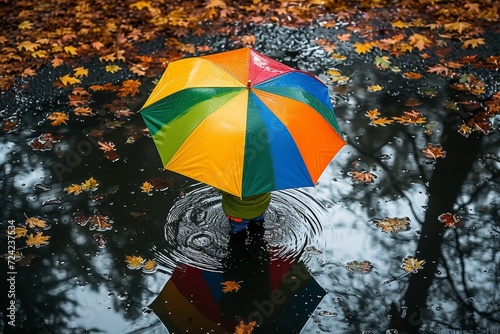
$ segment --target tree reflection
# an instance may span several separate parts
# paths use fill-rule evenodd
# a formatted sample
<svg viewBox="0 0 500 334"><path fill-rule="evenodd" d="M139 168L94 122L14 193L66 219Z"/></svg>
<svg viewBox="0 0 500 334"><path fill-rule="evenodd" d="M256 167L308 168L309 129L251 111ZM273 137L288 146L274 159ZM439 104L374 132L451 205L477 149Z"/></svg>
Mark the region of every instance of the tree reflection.
<svg viewBox="0 0 500 334"><path fill-rule="evenodd" d="M390 238L383 234L370 235L372 248L396 260L408 255L427 260L423 269L387 286L372 284L359 289L352 288L354 296L364 295L353 306L352 299L344 312L352 327L358 330L370 330L378 333L385 328L396 329L401 333L422 333L450 329L488 329L500 324L494 315L499 311L498 297L491 293L495 288L498 278L494 263L498 255L498 231L494 223L498 218L498 207L494 199L498 194L498 157L495 149L499 143L498 137L473 134L467 138L456 132L460 121L455 111L451 112L444 109L442 95L458 102L462 97L449 94L447 84L430 82L424 83L439 92L431 97L423 95L417 97L421 105L414 108L428 118L427 127L392 125L382 128L367 126L369 120L361 114L378 107L386 117L401 114L406 100L415 98L414 92L422 91L421 84L394 82L390 83L384 73L374 73L368 68L362 68L363 75L354 75L352 85L360 88L371 83L385 82L388 93L379 97L355 94L337 105L336 111L346 122L343 128L348 137L352 156L343 167L348 170L358 167L373 171L378 177L374 185L353 185L352 190L335 194L352 214L367 220L374 217L411 215L412 230L419 229L416 241L413 233L401 233ZM446 157L433 162L424 158L420 151L428 143L441 143L447 152ZM464 226L449 230L437 217L445 212L456 213L463 216ZM383 297L372 295L373 290L386 291ZM341 296L346 293L335 288L336 295ZM423 203L421 192L427 196L427 201ZM387 317L388 321L381 325L380 319ZM360 205L364 213L360 215ZM391 290L398 287L399 291Z"/></svg>

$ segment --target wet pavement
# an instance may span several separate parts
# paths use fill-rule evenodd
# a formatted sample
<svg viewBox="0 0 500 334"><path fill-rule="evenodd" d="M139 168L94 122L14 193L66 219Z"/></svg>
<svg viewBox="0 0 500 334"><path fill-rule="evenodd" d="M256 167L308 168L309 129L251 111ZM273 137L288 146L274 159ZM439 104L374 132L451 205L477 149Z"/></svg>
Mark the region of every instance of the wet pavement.
<svg viewBox="0 0 500 334"><path fill-rule="evenodd" d="M323 38L332 40L345 30L315 26L293 29L270 25L248 28L256 39L255 49L286 64L313 73L330 86L338 120L349 145L333 160L314 188L274 192L264 225L263 242L252 254L261 256L239 281L256 280L255 274L282 265L277 279L289 276L292 265L305 266L304 277L320 286L297 295L304 308L283 308L282 315L295 319L307 315L302 333L466 333L475 329L485 333L500 333L499 269L499 117L491 117L490 131L472 131L467 137L458 130L465 121L484 110L484 106L499 89L499 69L467 68L466 74L473 74L485 83L486 94L478 96L449 87L456 81L429 73L419 80L408 79L399 72L375 67L376 54L360 55L339 46L346 59L332 57L316 41ZM167 333L168 321L162 322L151 303L173 284L177 272L194 268L192 277L207 277L219 284L227 278L227 259L241 250L231 248L227 224L220 210L220 198L214 190L163 169L152 140L143 131L145 125L137 113L157 78L142 78L139 94L123 99L123 108L133 113L115 114L102 107L92 118L76 117L59 127L52 127L45 117L53 111L69 111L66 97L73 89L62 92L50 86L60 75L57 70L42 68L36 77L20 79L12 89L2 93L0 108L3 124L14 114L21 124L0 136L2 232L2 253L8 253L6 233L16 228L26 228L26 236L15 239L15 250L23 254L2 279L8 282L15 299L15 329L19 332L42 333ZM426 72L426 64L413 54L393 60L405 72ZM229 36L205 39L198 37L191 42L211 45L214 52L232 48ZM191 292L191 304L210 303L201 293L198 281L178 289ZM101 84L117 78L98 70L98 59L85 64L96 69L88 80ZM91 106L102 106L111 102L109 92L93 92ZM281 288L266 277L255 287L264 294ZM498 33L489 34L489 54L500 55ZM415 122L378 124L374 120L406 116ZM114 142L116 155L104 154L98 142ZM40 233L51 238L28 246L27 236ZM69 192L68 188L76 184L87 188L79 194ZM151 192L140 191L146 180L154 186ZM245 323L252 311L251 307L240 312ZM133 256L142 258L136 266L125 261ZM252 298L242 298L246 304L257 307ZM2 302L5 323L8 305ZM151 42L148 51L162 47ZM381 90L367 89L374 85L382 86ZM221 305L223 299L216 299L212 305ZM37 226L34 217L46 222ZM144 263L154 260L149 268Z"/></svg>

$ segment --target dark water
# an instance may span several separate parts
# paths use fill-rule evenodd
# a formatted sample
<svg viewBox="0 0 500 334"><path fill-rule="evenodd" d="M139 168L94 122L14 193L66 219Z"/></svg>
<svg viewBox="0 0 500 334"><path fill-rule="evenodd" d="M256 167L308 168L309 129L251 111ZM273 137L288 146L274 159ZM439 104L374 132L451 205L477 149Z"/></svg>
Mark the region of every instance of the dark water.
<svg viewBox="0 0 500 334"><path fill-rule="evenodd" d="M343 149L323 174L316 187L273 193L271 206L266 215L264 238L271 253L270 261L301 262L325 292L304 328L303 333L380 333L397 328L399 332L450 333L454 330L483 330L492 333L500 332L499 313L499 172L500 163L498 119L493 119L493 131L486 135L475 133L466 138L457 132L461 113L473 113L466 101L482 103L475 98L450 90L448 81L431 76L418 81L411 81L374 68L371 63L354 54L343 62L335 62L314 42L314 38L337 32L314 28L288 30L269 26L252 31L258 38L256 49L292 66L314 73L327 82L327 69L337 68L351 78L347 86L331 85L331 94L336 106L336 113L349 145ZM140 134L145 125L138 114L118 119L103 109L92 119L73 119L65 126L55 129L44 120L48 112L67 109L62 93L48 84L60 76L55 70L43 69L37 77L21 80L15 89L3 94L0 109L3 118L15 116L21 121L18 129L0 136L2 232L13 226L25 225L26 217L38 217L48 222L43 234L51 237L43 247L27 247L23 237L15 242L23 257L3 280L15 275L15 286L3 288L5 294L14 289L16 297L16 327L19 332L46 333L167 333L165 327L149 307L178 266L190 266L211 273L221 273L228 254L228 226L220 211L220 199L214 191L176 174L163 171L152 140ZM427 119L423 125L406 125L371 126L365 113L376 108L387 118L413 109L405 105L408 99L417 99L420 105L413 107ZM410 228L392 234L381 232L372 219L405 218L410 221ZM64 137L50 150L34 151L30 142L47 131ZM132 255L154 260L159 264L152 273L128 268L124 258ZM80 184L92 177L99 182L97 189L76 196L63 190L72 184ZM133 111L137 111L155 83L146 78L140 94L126 104ZM428 143L441 144L447 153L445 159L428 159L421 153ZM112 227L101 231L89 223L82 226L77 217L103 216ZM112 163L99 148L97 140L114 141L119 158ZM400 268L407 255L426 262L415 274ZM496 71L481 74L491 92L497 91L500 78ZM377 175L373 183L353 182L351 174L364 171ZM454 214L460 222L453 228L446 228L438 218L443 213ZM229 48L228 38L213 39L214 51ZM153 183L156 189L150 194L142 193L140 187L146 181ZM94 106L107 103L105 93L95 95ZM367 92L366 87L373 84L384 86L383 92ZM2 254L7 252L6 232L2 234ZM406 70L424 66L407 60ZM110 79L104 75L94 80L103 83ZM103 131L97 138L89 135L95 130ZM31 228L28 233L36 234L42 228ZM124 121L115 129L112 121ZM9 306L4 301L2 312Z"/></svg>

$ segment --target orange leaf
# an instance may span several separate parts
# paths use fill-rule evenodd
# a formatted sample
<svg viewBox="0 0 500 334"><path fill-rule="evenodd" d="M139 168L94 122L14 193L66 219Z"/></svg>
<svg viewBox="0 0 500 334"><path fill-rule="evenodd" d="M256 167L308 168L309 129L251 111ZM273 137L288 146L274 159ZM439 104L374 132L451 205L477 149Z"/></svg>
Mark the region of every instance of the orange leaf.
<svg viewBox="0 0 500 334"><path fill-rule="evenodd" d="M372 219L371 221L384 232L393 235L397 234L400 231L405 231L410 229L410 220L408 217L398 218L391 218L387 217L382 219L376 218Z"/></svg>
<svg viewBox="0 0 500 334"><path fill-rule="evenodd" d="M377 119L380 115L380 111L379 113L378 109L373 109L369 111L366 114L364 114L372 120Z"/></svg>
<svg viewBox="0 0 500 334"><path fill-rule="evenodd" d="M119 89L119 93L117 95L120 97L133 96L139 93L139 89L138 89L141 84L139 80L127 80L122 83L122 87Z"/></svg>
<svg viewBox="0 0 500 334"><path fill-rule="evenodd" d="M444 158L446 155L446 151L443 150L440 144L435 146L431 144L428 144L426 148L422 150L423 154L427 157L435 160L438 158Z"/></svg>
<svg viewBox="0 0 500 334"><path fill-rule="evenodd" d="M371 120L370 125L377 126L385 126L394 122L393 120L390 120L384 117L380 117L382 118L372 119L372 122Z"/></svg>
<svg viewBox="0 0 500 334"><path fill-rule="evenodd" d="M362 182L365 183L373 183L375 178L377 178L378 177L374 174L366 171L356 172L358 171L354 171L347 174L351 176L353 182L358 183Z"/></svg>
<svg viewBox="0 0 500 334"><path fill-rule="evenodd" d="M66 124L66 121L70 119L68 117L65 113L61 112L54 112L47 116L47 119L52 121L51 124L53 126L58 126L62 124Z"/></svg>
<svg viewBox="0 0 500 334"><path fill-rule="evenodd" d="M239 283L240 282L232 281L225 281L220 284L223 285L222 291L225 293L234 291L234 292L238 291L241 287Z"/></svg>
<svg viewBox="0 0 500 334"><path fill-rule="evenodd" d="M99 149L103 150L105 152L115 151L115 144L112 142L104 142L98 141L99 147Z"/></svg>
<svg viewBox="0 0 500 334"><path fill-rule="evenodd" d="M410 79L420 79L422 78L422 74L414 72L405 72L404 71L403 76Z"/></svg>
<svg viewBox="0 0 500 334"><path fill-rule="evenodd" d="M249 323L246 325L245 324L243 321L240 321L239 325L235 328L235 330L234 334L250 334L253 330L256 324L256 321L253 321Z"/></svg>

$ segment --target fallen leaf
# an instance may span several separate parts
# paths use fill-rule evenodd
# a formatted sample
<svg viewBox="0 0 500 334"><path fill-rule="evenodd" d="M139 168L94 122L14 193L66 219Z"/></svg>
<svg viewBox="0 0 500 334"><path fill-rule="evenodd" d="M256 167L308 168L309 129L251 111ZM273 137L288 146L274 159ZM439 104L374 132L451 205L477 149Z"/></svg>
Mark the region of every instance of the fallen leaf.
<svg viewBox="0 0 500 334"><path fill-rule="evenodd" d="M373 183L375 178L377 178L378 177L374 174L366 171L357 172L359 171L352 171L354 172L349 172L348 175L350 175L352 179L352 182L357 183Z"/></svg>
<svg viewBox="0 0 500 334"><path fill-rule="evenodd" d="M98 184L98 182L92 177L88 179L81 184L81 189L85 191L93 191L97 190Z"/></svg>
<svg viewBox="0 0 500 334"><path fill-rule="evenodd" d="M153 189L153 185L150 183L146 181L147 182L144 182L141 186L141 191L149 194Z"/></svg>
<svg viewBox="0 0 500 334"><path fill-rule="evenodd" d="M240 322L236 328L234 334L251 334L256 324L256 321L253 321L247 324L246 324L242 321L240 321Z"/></svg>
<svg viewBox="0 0 500 334"><path fill-rule="evenodd" d="M373 92L382 90L382 87L379 85L371 85L368 87L368 91Z"/></svg>
<svg viewBox="0 0 500 334"><path fill-rule="evenodd" d="M232 281L225 281L220 284L224 287L222 287L222 291L225 293L230 292L237 292L241 287L242 286L238 283L240 282Z"/></svg>
<svg viewBox="0 0 500 334"><path fill-rule="evenodd" d="M428 158L434 159L435 160L439 158L444 158L446 155L446 151L442 149L441 145L437 145L435 146L431 144L427 144L427 146L426 148L422 150L423 154Z"/></svg>
<svg viewBox="0 0 500 334"><path fill-rule="evenodd" d="M104 142L98 141L99 149L100 149L105 152L115 151L115 144L112 142Z"/></svg>
<svg viewBox="0 0 500 334"><path fill-rule="evenodd" d="M447 212L438 216L438 220L443 223L444 223L445 227L455 229L453 228L460 227L462 223L462 217L456 214L452 214L452 213Z"/></svg>
<svg viewBox="0 0 500 334"><path fill-rule="evenodd" d="M406 231L410 229L410 220L408 217L398 218L391 218L388 217L384 218L375 218L370 221L382 230L380 231L393 235L397 234L400 231Z"/></svg>
<svg viewBox="0 0 500 334"><path fill-rule="evenodd" d="M29 247L34 246L38 248L39 247L44 246L48 244L47 240L50 239L50 236L46 236L41 232L39 232L35 235L31 234L29 235L27 240L26 241L26 245Z"/></svg>
<svg viewBox="0 0 500 334"><path fill-rule="evenodd" d="M15 229L15 237L16 239L19 238L26 236L28 231L25 227L19 226L18 225Z"/></svg>
<svg viewBox="0 0 500 334"><path fill-rule="evenodd" d="M401 267L404 271L411 272L415 273L422 269L426 261L424 260L420 260L411 256L408 256L403 259L403 263Z"/></svg>
<svg viewBox="0 0 500 334"><path fill-rule="evenodd" d="M26 218L26 224L31 228L39 227L43 229L47 228L47 226L46 221L41 219L37 217L29 217L25 214L24 214Z"/></svg>
<svg viewBox="0 0 500 334"><path fill-rule="evenodd" d="M53 126L58 126L64 124L66 124L66 121L70 119L68 117L65 113L61 112L54 112L47 116L48 121L49 120L52 121L51 124Z"/></svg>
<svg viewBox="0 0 500 334"><path fill-rule="evenodd" d="M82 193L82 187L80 185L76 184L71 184L71 185L63 189L63 190L69 194L77 195L81 193Z"/></svg>
<svg viewBox="0 0 500 334"><path fill-rule="evenodd" d="M369 261L365 260L361 261L351 261L346 263L345 268L351 273L359 273L366 274L371 272L373 268L373 267Z"/></svg>
<svg viewBox="0 0 500 334"><path fill-rule="evenodd" d="M125 261L127 262L127 266L129 269L133 269L135 270L141 268L144 262L144 259L140 256L133 256L125 255Z"/></svg>

